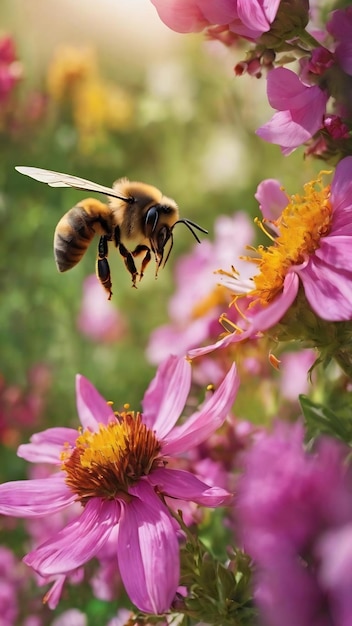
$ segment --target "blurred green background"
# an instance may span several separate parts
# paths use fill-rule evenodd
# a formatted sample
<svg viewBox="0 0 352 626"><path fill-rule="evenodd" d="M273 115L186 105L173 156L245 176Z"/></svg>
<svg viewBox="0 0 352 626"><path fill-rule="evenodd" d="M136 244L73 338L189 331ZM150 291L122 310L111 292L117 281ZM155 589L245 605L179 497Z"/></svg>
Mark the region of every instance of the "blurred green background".
<svg viewBox="0 0 352 626"><path fill-rule="evenodd" d="M14 450L33 432L55 425L77 425L74 384L77 371L88 377L105 397L114 400L116 409L127 401L136 410L154 372L144 355L150 331L167 321L167 302L173 290L173 269L177 258L195 245L192 236L183 226L176 232L174 248L168 264L155 281L151 266L137 290L131 288L131 281L118 254L110 252L114 296L110 304L124 317L124 331L117 341L95 341L78 331L77 320L81 308L84 279L94 271L96 251L94 242L76 268L60 276L56 269L51 246L56 223L85 193L68 189L53 189L17 173L14 165L38 166L83 177L108 186L121 175L153 184L178 202L181 214L208 228L211 239L215 217L244 209L256 216L255 188L262 178L277 177L293 193L318 169L311 162L303 167L301 151L284 161L278 147L267 145L254 135L255 129L272 115L265 99L265 80L234 76L233 65L244 57L244 50L227 49L217 42L206 42L201 35L179 35L164 28L149 0L102 0L98 3L63 0L2 0L0 7L1 38L12 37L16 55L13 70L17 77L9 98L0 100L0 227L1 231L0 316L0 431L2 447L1 481L25 476L25 464L16 458Z"/></svg>

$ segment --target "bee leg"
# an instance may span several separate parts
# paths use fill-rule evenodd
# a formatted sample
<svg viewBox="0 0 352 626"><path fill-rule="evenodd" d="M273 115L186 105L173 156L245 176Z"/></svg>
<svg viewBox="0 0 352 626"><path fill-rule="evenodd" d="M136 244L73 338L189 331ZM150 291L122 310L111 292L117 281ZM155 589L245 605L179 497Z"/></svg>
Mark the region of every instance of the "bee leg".
<svg viewBox="0 0 352 626"><path fill-rule="evenodd" d="M131 252L127 250L127 249L121 242L118 246L119 252L123 258L126 267L129 273L131 274L133 287L136 287L136 281L138 274L134 260Z"/></svg>
<svg viewBox="0 0 352 626"><path fill-rule="evenodd" d="M140 274L140 280L141 280L144 274L144 272L151 259L151 251L149 247L145 245L141 244L134 249L132 253L133 257L135 257L142 253L142 252L146 252L146 253L141 263Z"/></svg>
<svg viewBox="0 0 352 626"><path fill-rule="evenodd" d="M110 269L107 257L108 255L108 237L105 235L100 237L98 248L98 255L96 265L96 270L97 276L104 289L109 293L108 298L110 301L112 294L112 285L111 280Z"/></svg>

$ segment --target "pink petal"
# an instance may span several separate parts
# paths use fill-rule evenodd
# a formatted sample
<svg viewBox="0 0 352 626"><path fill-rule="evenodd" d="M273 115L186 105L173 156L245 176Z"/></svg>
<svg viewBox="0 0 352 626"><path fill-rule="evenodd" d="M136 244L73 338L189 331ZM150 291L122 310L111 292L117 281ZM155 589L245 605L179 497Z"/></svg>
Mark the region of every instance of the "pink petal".
<svg viewBox="0 0 352 626"><path fill-rule="evenodd" d="M190 449L203 441L213 433L218 428L223 424L234 402L239 386L239 379L235 364L233 364L228 373L221 384L212 396L207 400L199 411L194 414L182 425L173 429L162 446L162 455L168 455L177 454Z"/></svg>
<svg viewBox="0 0 352 626"><path fill-rule="evenodd" d="M80 516L69 523L64 528L35 550L31 552L24 558L24 562L30 566L42 576L47 576L67 573L79 567L94 557L106 542L113 528L118 522L120 510L120 504L115 501L103 501L98 498L93 498L87 502Z"/></svg>
<svg viewBox="0 0 352 626"><path fill-rule="evenodd" d="M307 107L317 97L321 97L322 92L318 86L310 87L305 85L294 72L285 68L277 68L269 72L267 79L267 93L269 102L272 108L282 111L289 110L290 112Z"/></svg>
<svg viewBox="0 0 352 626"><path fill-rule="evenodd" d="M8 482L0 485L0 514L23 518L35 518L42 517L57 512L66 508L76 500L76 495L68 487L64 481L64 475L62 473L49 478Z"/></svg>
<svg viewBox="0 0 352 626"><path fill-rule="evenodd" d="M282 189L281 183L275 179L265 179L258 185L255 197L259 204L259 206L264 218L273 221L277 219L288 204L289 200L288 196ZM273 225L270 224L271 229Z"/></svg>
<svg viewBox="0 0 352 626"><path fill-rule="evenodd" d="M152 0L152 4L155 6L160 18L168 27L177 32L184 33L201 31L208 23L204 17L202 11L198 8L197 3L193 0Z"/></svg>
<svg viewBox="0 0 352 626"><path fill-rule="evenodd" d="M136 496L131 502L123 505L119 527L118 540L118 560L121 576L128 595L132 602L142 611L155 614L160 614L168 610L174 598L179 582L180 567L179 560L179 549L176 532L175 525L166 507L156 495L153 489L144 481L140 481L137 486L129 491Z"/></svg>
<svg viewBox="0 0 352 626"><path fill-rule="evenodd" d="M254 315L251 321L252 330L258 332L267 330L279 322L296 298L299 286L299 281L297 275L293 272L289 272L284 279L284 284L282 293L276 297L273 301Z"/></svg>
<svg viewBox="0 0 352 626"><path fill-rule="evenodd" d="M52 610L56 608L59 602L61 597L64 584L66 580L66 575L59 575L52 586L47 592L44 597L43 602Z"/></svg>
<svg viewBox="0 0 352 626"><path fill-rule="evenodd" d="M318 258L311 257L310 262L305 269L298 272L303 284L306 297L313 311L321 318L330 321L347 321L352 319L352 273L337 269L324 263Z"/></svg>
<svg viewBox="0 0 352 626"><path fill-rule="evenodd" d="M233 333L225 336L213 344L206 346L190 350L186 356L191 360L200 356L203 356L218 349L226 348L233 343L240 342L250 338L254 338L255 332L254 334L250 328L245 331Z"/></svg>
<svg viewBox="0 0 352 626"><path fill-rule="evenodd" d="M183 357L177 357L172 355L160 365L155 377L151 382L145 394L142 402L143 412L143 421L148 427L156 431L158 438L164 437L173 427L180 415L185 405L188 395L191 383L191 367L189 362Z"/></svg>
<svg viewBox="0 0 352 626"><path fill-rule="evenodd" d="M352 236L344 236L330 236L320 239L320 248L315 251L315 256L319 258L322 261L332 266L336 269L343 269L352 272Z"/></svg>
<svg viewBox="0 0 352 626"><path fill-rule="evenodd" d="M78 414L83 427L91 430L96 431L99 423L103 424L107 424L110 420L114 418L114 414L111 408L88 379L81 375L76 375L76 401Z"/></svg>
<svg viewBox="0 0 352 626"><path fill-rule="evenodd" d="M333 208L333 221L337 217L339 217L339 214L347 209L351 209L352 205L352 157L350 156L341 160L336 167L333 179L331 185L331 196L330 200ZM349 221L352 219L349 216Z"/></svg>
<svg viewBox="0 0 352 626"><path fill-rule="evenodd" d="M296 148L310 139L312 135L320 128L322 120L320 118L319 125L317 122L317 118L313 119L316 127L308 130L302 126L303 125L293 120L292 115L290 111L280 111L275 113L269 122L257 129L256 134L266 141L279 145L285 150L286 156Z"/></svg>
<svg viewBox="0 0 352 626"><path fill-rule="evenodd" d="M352 26L352 15L350 11L336 10L329 13L329 20L326 26L328 32L333 35L333 37L339 41L347 41L351 38Z"/></svg>
<svg viewBox="0 0 352 626"><path fill-rule="evenodd" d="M187 471L163 468L159 468L150 473L148 478L149 482L159 489L165 495L182 500L191 501L209 507L214 507L229 504L232 498L231 494L219 487L212 487L203 482Z"/></svg>
<svg viewBox="0 0 352 626"><path fill-rule="evenodd" d="M57 465L62 463L60 456L64 448L65 444L74 445L78 435L77 430L61 427L56 427L42 431L31 436L30 443L20 445L17 452L18 456L32 462L50 463Z"/></svg>
<svg viewBox="0 0 352 626"><path fill-rule="evenodd" d="M205 18L210 24L217 25L226 25L233 19L237 17L237 13L236 4L233 0L216 0L216 2L209 2L209 0L197 0L197 3L203 14Z"/></svg>
<svg viewBox="0 0 352 626"><path fill-rule="evenodd" d="M262 0L263 8L266 17L270 24L274 21L275 18L280 4L280 0Z"/></svg>
<svg viewBox="0 0 352 626"><path fill-rule="evenodd" d="M352 74L352 45L351 41L347 42L344 42L338 45L335 52L335 57L338 61L339 64L345 73L351 76ZM352 28L351 30L350 37L352 36Z"/></svg>
<svg viewBox="0 0 352 626"><path fill-rule="evenodd" d="M191 347L200 345L203 341L209 337L209 327L215 316L213 312L211 314L205 315L198 319L188 321L186 326L178 327L172 324L157 327L150 335L147 350L147 357L149 362L156 364L162 363L170 354L170 346L172 346L173 354L177 356L184 356Z"/></svg>
<svg viewBox="0 0 352 626"><path fill-rule="evenodd" d="M248 27L261 32L267 32L270 28L270 24L260 2L257 0L238 0L237 5L238 15L242 22ZM275 6L272 7L272 14L275 16L279 2L279 0L272 0L271 4ZM274 9L276 4L276 12Z"/></svg>

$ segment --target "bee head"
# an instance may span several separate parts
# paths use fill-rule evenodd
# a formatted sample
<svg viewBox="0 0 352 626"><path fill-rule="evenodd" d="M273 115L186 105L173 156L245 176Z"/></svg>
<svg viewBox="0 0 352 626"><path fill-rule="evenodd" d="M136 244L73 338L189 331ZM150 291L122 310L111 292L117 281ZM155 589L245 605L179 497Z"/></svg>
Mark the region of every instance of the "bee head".
<svg viewBox="0 0 352 626"><path fill-rule="evenodd" d="M178 211L176 207L165 205L157 204L148 209L145 219L145 227L146 235L149 239L153 252L160 258L163 254L165 246L170 239L170 237L172 242L172 229L178 218Z"/></svg>
<svg viewBox="0 0 352 626"><path fill-rule="evenodd" d="M200 239L194 229L196 229L208 235L208 231L192 221L185 218L178 220L178 211L177 207L157 204L149 208L146 214L145 223L146 236L149 238L151 248L158 260L158 269L162 263L165 245L170 241L170 246L163 264L165 265L170 255L173 244L173 230L176 224L182 223L186 225L193 235L196 240L200 243Z"/></svg>

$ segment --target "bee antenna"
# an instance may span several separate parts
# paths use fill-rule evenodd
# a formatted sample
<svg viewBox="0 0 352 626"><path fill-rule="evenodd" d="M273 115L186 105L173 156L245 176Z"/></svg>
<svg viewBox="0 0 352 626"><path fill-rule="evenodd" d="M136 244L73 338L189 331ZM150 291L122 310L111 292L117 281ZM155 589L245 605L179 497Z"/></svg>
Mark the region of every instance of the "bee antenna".
<svg viewBox="0 0 352 626"><path fill-rule="evenodd" d="M179 223L184 223L191 232L198 243L202 243L198 236L194 229L196 229L208 235L208 231L196 223L192 221L185 218L176 221L174 225L174 226Z"/></svg>
<svg viewBox="0 0 352 626"><path fill-rule="evenodd" d="M168 260L173 247L173 235L171 230L170 235L170 246L166 257L163 263L163 267L165 266Z"/></svg>

